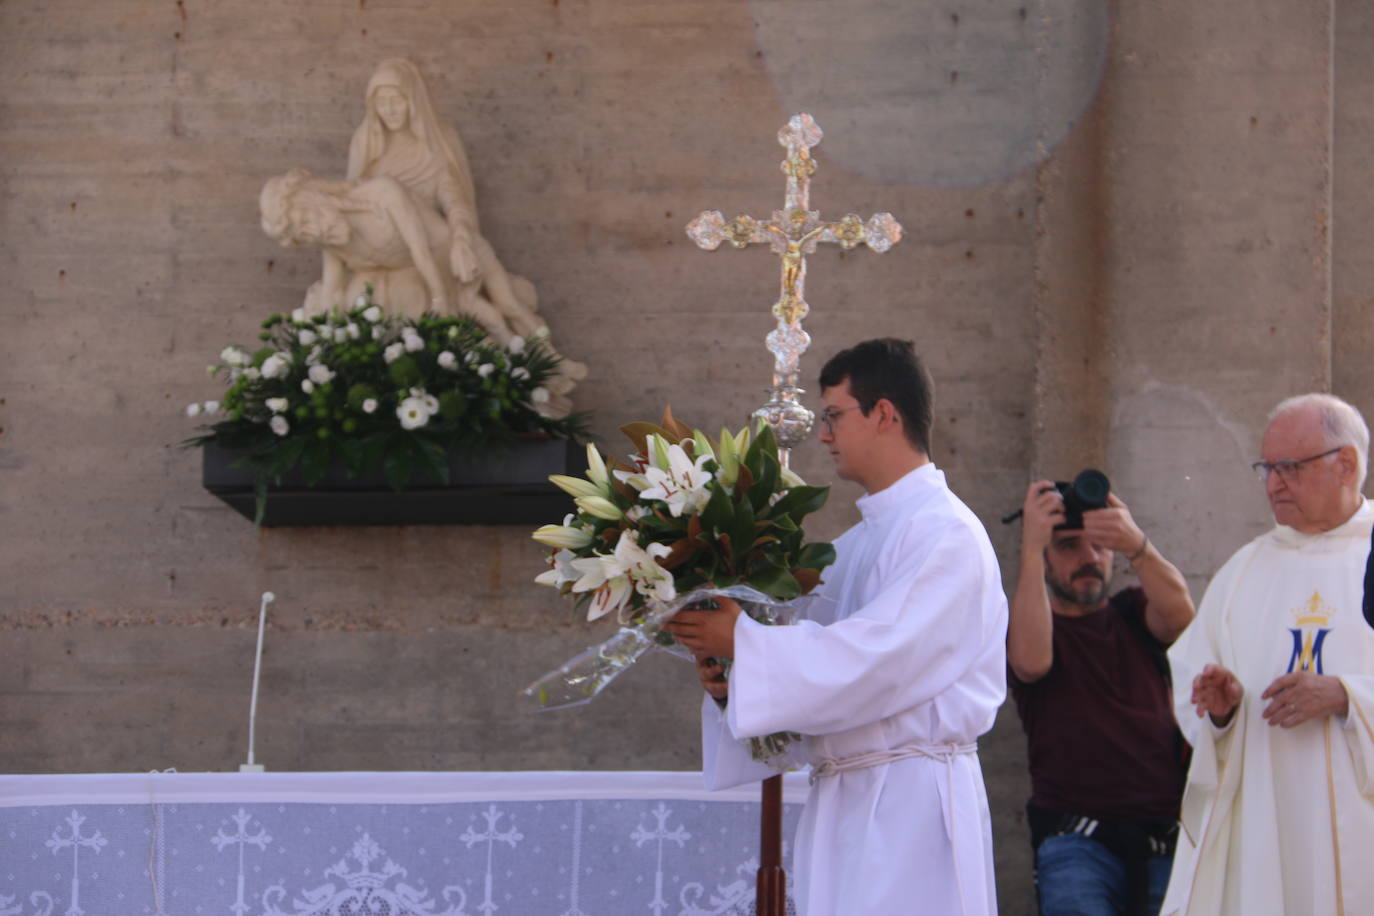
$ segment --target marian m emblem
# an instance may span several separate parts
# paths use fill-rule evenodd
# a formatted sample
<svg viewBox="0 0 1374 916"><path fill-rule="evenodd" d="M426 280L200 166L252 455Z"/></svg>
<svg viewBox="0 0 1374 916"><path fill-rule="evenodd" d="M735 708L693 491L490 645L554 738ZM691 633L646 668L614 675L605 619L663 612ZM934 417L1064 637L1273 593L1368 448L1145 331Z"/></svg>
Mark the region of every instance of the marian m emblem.
<svg viewBox="0 0 1374 916"><path fill-rule="evenodd" d="M1309 599L1291 611L1298 626L1288 629L1292 636L1292 651L1286 673L1298 671L1310 671L1320 674L1324 673L1322 663L1322 649L1324 641L1331 630L1328 624L1335 613L1335 609L1324 603L1318 591L1314 591Z"/></svg>

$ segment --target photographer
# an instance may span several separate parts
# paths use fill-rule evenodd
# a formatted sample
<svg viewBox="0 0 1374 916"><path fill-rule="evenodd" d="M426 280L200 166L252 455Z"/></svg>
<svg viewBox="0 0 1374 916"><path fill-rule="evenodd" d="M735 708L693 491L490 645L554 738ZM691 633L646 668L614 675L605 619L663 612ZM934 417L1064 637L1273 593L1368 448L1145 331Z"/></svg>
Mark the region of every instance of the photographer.
<svg viewBox="0 0 1374 916"><path fill-rule="evenodd" d="M1183 577L1154 547L1100 473L1086 471L1074 484L1032 483L1025 496L1019 577L1011 603L1008 642L1011 689L1027 738L1033 795L1027 807L1042 914L1157 914L1167 885L1185 772L1185 748L1173 717L1166 647L1187 627L1195 612ZM1107 597L1114 551L1125 555L1141 583Z"/></svg>

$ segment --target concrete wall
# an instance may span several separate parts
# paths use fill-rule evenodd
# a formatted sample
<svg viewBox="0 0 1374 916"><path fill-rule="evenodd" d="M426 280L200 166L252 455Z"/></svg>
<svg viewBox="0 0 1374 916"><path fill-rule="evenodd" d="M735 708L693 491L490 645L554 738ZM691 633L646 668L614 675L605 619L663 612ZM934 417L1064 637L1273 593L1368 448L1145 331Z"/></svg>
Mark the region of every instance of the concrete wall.
<svg viewBox="0 0 1374 916"><path fill-rule="evenodd" d="M685 665L655 658L582 710L529 716L516 689L601 635L530 580L543 566L525 527L257 530L200 489L198 455L176 445L194 431L181 406L219 393L202 370L227 342L250 342L262 317L294 307L319 269L316 256L276 248L257 228L256 195L265 178L293 166L341 175L368 74L381 58L408 55L427 73L439 111L459 127L476 171L484 229L509 267L533 280L561 349L593 367L577 398L608 446L624 420L656 417L665 402L696 425L736 424L762 400L777 262L763 251L700 253L681 229L702 208L766 214L782 202L775 131L793 111L809 110L828 132L811 201L825 213L893 211L908 235L889 255L826 252L811 261L808 377L840 347L880 333L915 337L937 380L936 460L991 531L1012 584L1016 531L998 524L1032 478L1104 466L1153 538L1200 589L1225 555L1266 524L1262 497L1247 475L1265 410L1284 395L1324 387L1374 408L1367 359L1374 274L1363 246L1371 170L1371 16L1358 5L1294 1L1141 4L724 0L272 3L5 0L0 3L0 577L0 771L232 769L242 758L257 595L274 590L257 747L269 769L689 769L697 764L696 693ZM1027 790L1019 725L1008 707L984 745L1005 913L1031 913L1022 807ZM852 521L853 486L839 483L815 533L834 536ZM829 459L812 444L794 457L808 479L829 480Z"/></svg>

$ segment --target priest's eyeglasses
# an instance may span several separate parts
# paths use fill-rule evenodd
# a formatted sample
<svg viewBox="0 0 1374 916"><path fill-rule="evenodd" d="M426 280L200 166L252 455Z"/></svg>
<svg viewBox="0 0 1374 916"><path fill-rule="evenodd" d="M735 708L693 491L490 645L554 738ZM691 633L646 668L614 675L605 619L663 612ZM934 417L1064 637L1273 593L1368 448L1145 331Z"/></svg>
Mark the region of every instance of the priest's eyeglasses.
<svg viewBox="0 0 1374 916"><path fill-rule="evenodd" d="M1301 467L1309 463L1334 454L1340 451L1345 446L1338 446L1318 454L1302 459L1281 459L1274 462L1257 461L1251 465L1258 478L1263 483L1267 483L1270 472L1277 472L1282 480L1287 483L1291 483L1296 478Z"/></svg>
<svg viewBox="0 0 1374 916"><path fill-rule="evenodd" d="M837 419L845 413L852 410L861 409L861 405L852 405L852 406L840 409L829 408L821 412L820 417L821 424L828 435L834 436L834 424Z"/></svg>

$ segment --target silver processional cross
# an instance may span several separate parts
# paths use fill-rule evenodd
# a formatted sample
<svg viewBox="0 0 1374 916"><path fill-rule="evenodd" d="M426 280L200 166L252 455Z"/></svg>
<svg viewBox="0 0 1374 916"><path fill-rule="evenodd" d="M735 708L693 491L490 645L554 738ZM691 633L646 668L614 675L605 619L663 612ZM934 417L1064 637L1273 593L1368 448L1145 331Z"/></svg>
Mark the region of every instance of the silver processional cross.
<svg viewBox="0 0 1374 916"><path fill-rule="evenodd" d="M775 358L769 401L753 415L768 422L774 430L785 466L790 449L804 441L811 431L814 415L798 401L799 360L812 341L800 325L811 309L805 299L806 258L821 241L835 243L847 250L865 243L873 252L885 252L901 239L902 228L888 212L879 212L866 221L852 212L838 221L822 221L818 211L809 210L810 181L817 168L809 150L821 141L823 132L808 113L794 115L778 134L778 143L787 149L787 157L780 166L786 178L785 206L765 220L741 214L726 222L720 211L704 211L686 227L688 236L702 249L714 250L727 240L735 249L766 241L781 260L780 296L772 309L778 325L767 335L766 346Z"/></svg>
<svg viewBox="0 0 1374 916"><path fill-rule="evenodd" d="M765 220L739 214L727 222L720 211L704 211L686 227L688 236L702 249L714 250L727 240L735 249L766 241L781 260L780 295L772 310L778 324L766 337L766 346L775 358L769 399L753 416L769 423L777 439L782 465L787 466L791 449L809 436L815 416L799 402L799 360L812 341L800 324L810 310L805 298L806 258L820 242L833 242L848 250L862 243L877 253L885 252L901 239L902 229L889 212L879 212L866 221L852 212L836 222L822 221L818 211L809 210L810 179L817 169L809 150L820 142L823 132L808 113L794 115L778 134L778 141L788 152L781 166L786 179L785 206ZM784 916L786 909L786 881L781 859L782 777L774 776L763 781L760 830L760 852L755 911L761 916Z"/></svg>

